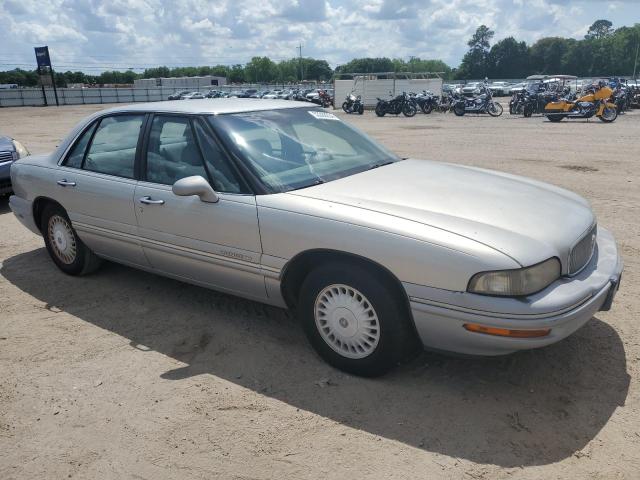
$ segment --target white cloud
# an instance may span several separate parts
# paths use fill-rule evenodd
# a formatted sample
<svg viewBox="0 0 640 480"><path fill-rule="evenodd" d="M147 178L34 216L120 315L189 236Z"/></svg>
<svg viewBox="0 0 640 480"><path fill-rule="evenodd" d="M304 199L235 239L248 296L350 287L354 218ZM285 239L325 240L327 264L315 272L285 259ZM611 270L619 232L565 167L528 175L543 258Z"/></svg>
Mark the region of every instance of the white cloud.
<svg viewBox="0 0 640 480"><path fill-rule="evenodd" d="M216 0L182 0L178 2L169 0L51 0L47 2L32 0L0 0L0 22L3 26L3 39L0 43L0 69L34 67L33 46L49 44L54 67L60 70L83 70L94 73L105 69L133 67L230 64L247 62L254 55L266 55L277 60L295 56L297 46L302 42L304 55L325 58L333 65L344 63L354 57L371 56L439 58L456 67L467 48L466 43L479 24L485 23L496 32L495 41L510 35L530 43L544 36L583 36L590 24L602 15L614 22L615 27L630 23L629 19L640 19L640 3L635 0L617 0L606 2L609 8L602 11L598 7L603 2L594 0Z"/></svg>

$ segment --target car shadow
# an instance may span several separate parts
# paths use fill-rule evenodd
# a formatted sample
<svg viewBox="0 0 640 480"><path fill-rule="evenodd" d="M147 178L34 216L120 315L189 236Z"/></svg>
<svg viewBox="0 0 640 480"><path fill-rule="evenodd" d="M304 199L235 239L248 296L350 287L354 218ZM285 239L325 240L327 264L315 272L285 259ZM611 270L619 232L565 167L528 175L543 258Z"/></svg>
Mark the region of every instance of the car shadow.
<svg viewBox="0 0 640 480"><path fill-rule="evenodd" d="M184 366L161 374L163 379L177 382L197 375L210 374L350 427L429 451L476 462L511 467L559 462L584 448L602 429L618 406L624 405L630 382L622 340L612 327L595 318L573 336L554 346L498 358L454 358L425 352L414 361L379 379L358 378L333 370L314 354L293 317L284 311L110 263L91 276L81 278L66 276L58 271L42 248L4 259L0 272L11 284L39 300L97 326L126 338L143 356L151 349L183 362Z"/></svg>

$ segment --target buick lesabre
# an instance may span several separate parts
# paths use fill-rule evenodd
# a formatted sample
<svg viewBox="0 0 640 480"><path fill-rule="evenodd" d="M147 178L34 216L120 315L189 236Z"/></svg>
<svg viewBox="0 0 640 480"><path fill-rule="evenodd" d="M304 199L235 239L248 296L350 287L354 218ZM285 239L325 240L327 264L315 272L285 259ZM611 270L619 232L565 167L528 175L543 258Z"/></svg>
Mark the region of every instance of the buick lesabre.
<svg viewBox="0 0 640 480"><path fill-rule="evenodd" d="M585 324L598 310L609 310L620 281L622 263L612 234L599 225L587 201L576 194L545 183L500 172L417 159L401 159L331 113L305 103L243 99L217 99L140 104L101 111L80 122L52 154L23 157L10 168L15 193L9 206L25 226L42 237L53 261L65 274L82 275L94 271L104 259L295 311L312 346L330 364L353 373L372 376L387 371L420 347L472 355L498 355L557 343Z"/></svg>

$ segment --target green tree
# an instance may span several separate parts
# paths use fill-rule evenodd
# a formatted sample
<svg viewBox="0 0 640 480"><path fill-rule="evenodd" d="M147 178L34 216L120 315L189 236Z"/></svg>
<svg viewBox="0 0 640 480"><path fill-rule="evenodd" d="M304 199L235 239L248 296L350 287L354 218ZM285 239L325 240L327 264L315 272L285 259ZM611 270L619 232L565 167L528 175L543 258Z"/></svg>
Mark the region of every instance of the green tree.
<svg viewBox="0 0 640 480"><path fill-rule="evenodd" d="M473 78L485 78L489 72L489 52L490 42L496 32L490 30L486 25L480 25L467 44L470 48L464 57L458 70L458 75L462 78L468 79Z"/></svg>
<svg viewBox="0 0 640 480"><path fill-rule="evenodd" d="M529 56L529 49L524 41L520 42L516 41L513 37L507 37L493 45L488 55L488 76L492 78L519 78L526 77L530 73Z"/></svg>
<svg viewBox="0 0 640 480"><path fill-rule="evenodd" d="M604 19L600 19L595 21L589 28L587 34L585 35L585 39L593 39L597 40L605 38L609 36L613 33L612 22Z"/></svg>

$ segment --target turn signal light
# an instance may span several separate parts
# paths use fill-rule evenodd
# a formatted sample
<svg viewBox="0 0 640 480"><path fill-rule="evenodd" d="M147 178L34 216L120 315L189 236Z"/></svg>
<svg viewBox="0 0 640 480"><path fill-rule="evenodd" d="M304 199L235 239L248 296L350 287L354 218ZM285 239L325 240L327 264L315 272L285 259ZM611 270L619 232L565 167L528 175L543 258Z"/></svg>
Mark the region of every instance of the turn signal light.
<svg viewBox="0 0 640 480"><path fill-rule="evenodd" d="M546 336L550 333L551 329L527 330L518 330L499 328L483 326L478 324L467 323L462 326L468 331L490 335L517 338L533 338Z"/></svg>

